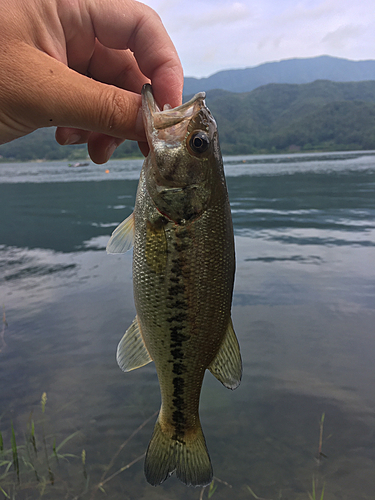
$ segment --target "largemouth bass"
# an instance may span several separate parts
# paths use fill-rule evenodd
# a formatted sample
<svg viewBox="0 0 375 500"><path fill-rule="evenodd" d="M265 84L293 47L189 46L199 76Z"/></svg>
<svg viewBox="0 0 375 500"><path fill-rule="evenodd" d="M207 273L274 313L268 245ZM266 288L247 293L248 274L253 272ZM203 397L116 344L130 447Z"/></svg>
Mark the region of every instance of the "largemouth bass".
<svg viewBox="0 0 375 500"><path fill-rule="evenodd" d="M215 120L206 106L204 93L199 93L187 103L172 109L166 105L162 112L155 103L150 85L145 85L142 91L142 104L145 127L150 150L141 172L134 211L113 233L107 247L108 253L123 253L134 245L133 260L133 277L136 318L120 342L117 351L117 361L122 371L129 371L154 361L159 381L161 394L161 408L145 458L145 473L147 481L157 486L175 471L178 478L187 485L208 485L212 479L212 468L198 414L200 392L206 368L227 388L234 389L240 384L242 366L239 345L231 322L231 306L235 267L234 240L230 209Z"/></svg>

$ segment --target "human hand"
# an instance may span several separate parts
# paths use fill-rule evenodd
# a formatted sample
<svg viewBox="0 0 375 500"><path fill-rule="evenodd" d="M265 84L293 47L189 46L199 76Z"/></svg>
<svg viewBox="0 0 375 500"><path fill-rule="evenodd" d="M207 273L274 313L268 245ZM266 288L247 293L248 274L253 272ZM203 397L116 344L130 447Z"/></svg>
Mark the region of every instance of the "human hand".
<svg viewBox="0 0 375 500"><path fill-rule="evenodd" d="M1 0L0 21L0 144L4 143L25 135L40 127L57 126L56 139L61 144L87 143L90 156L95 163L105 163L116 148L125 138L139 141L142 151L147 150L141 112L141 89L144 83L151 81L155 97L160 106L169 103L174 107L181 103L183 76L181 65L175 49L159 17L150 7L133 0Z"/></svg>

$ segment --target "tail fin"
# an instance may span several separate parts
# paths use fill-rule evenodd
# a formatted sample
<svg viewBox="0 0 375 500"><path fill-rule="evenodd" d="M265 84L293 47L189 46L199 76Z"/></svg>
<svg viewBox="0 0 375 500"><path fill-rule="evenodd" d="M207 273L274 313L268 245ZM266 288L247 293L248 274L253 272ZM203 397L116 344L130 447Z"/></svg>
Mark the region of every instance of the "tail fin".
<svg viewBox="0 0 375 500"><path fill-rule="evenodd" d="M175 471L178 478L187 485L200 486L208 485L212 480L213 475L211 463L202 430L200 426L195 433L191 433L188 438L184 437L184 442L177 441L162 431L160 423L158 419L155 425L154 431L148 448L145 460L145 475L148 482L152 485L156 486L160 484L171 475Z"/></svg>

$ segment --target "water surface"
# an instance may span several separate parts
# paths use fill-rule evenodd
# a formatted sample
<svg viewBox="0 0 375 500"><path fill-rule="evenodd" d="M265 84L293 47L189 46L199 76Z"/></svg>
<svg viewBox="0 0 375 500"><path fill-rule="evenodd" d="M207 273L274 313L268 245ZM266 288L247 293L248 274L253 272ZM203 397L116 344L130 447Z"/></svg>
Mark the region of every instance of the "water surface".
<svg viewBox="0 0 375 500"><path fill-rule="evenodd" d="M375 367L375 152L330 154L227 157L225 165L236 239L237 269L232 317L241 346L244 365L243 381L237 391L228 391L207 372L199 410L216 477L233 487L220 483L212 498L252 499L248 486L262 499L307 499L315 477L319 489L325 483L325 499L374 499L375 485ZM160 407L160 398L153 364L124 375L115 363L116 345L134 318L131 273L131 253L109 257L104 251L111 231L132 211L141 161L133 160L70 169L64 162L13 164L0 164L0 302L3 306L8 327L0 331L0 428L6 444L10 442L10 420L13 424L20 444L31 414L39 426L44 425L46 435L58 443L76 431L80 431L64 447L65 452L77 455L56 467L58 477L49 498L92 498L92 487L99 482L105 468L131 433ZM156 489L145 483L142 460L104 484L108 499L199 499L201 489L187 488L173 477ZM153 419L127 444L114 461L111 474L144 453L153 428ZM84 493L80 456L83 448L86 452L86 466L89 477L88 493ZM319 443L319 422L324 412L323 451L327 458L316 461ZM19 490L17 498L39 498L40 490ZM47 392L46 412L42 419L40 401L42 392ZM107 498L100 490L94 498Z"/></svg>

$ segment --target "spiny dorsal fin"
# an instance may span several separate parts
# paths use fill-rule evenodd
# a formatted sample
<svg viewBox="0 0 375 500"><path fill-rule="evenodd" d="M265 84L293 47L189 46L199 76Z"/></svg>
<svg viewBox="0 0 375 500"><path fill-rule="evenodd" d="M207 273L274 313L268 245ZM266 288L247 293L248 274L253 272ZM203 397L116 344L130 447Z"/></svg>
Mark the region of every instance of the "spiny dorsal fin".
<svg viewBox="0 0 375 500"><path fill-rule="evenodd" d="M224 386L233 390L233 389L237 388L240 383L242 374L242 363L239 345L233 327L231 318L230 320L227 331L223 342L218 353L215 358L208 367L211 372Z"/></svg>
<svg viewBox="0 0 375 500"><path fill-rule="evenodd" d="M134 212L129 217L122 222L114 231L106 247L107 253L111 254L124 253L130 249L131 249L134 243Z"/></svg>
<svg viewBox="0 0 375 500"><path fill-rule="evenodd" d="M127 330L118 345L116 358L119 366L123 371L127 372L143 366L152 361L148 351L144 343L137 317L136 317L131 325Z"/></svg>

